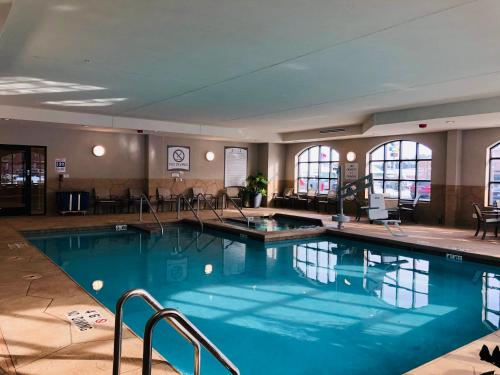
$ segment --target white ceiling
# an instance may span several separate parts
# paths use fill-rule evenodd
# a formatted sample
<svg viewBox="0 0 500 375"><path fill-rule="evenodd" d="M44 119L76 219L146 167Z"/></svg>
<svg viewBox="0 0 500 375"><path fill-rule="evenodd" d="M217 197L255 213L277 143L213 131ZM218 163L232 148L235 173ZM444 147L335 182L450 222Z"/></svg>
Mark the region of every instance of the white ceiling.
<svg viewBox="0 0 500 375"><path fill-rule="evenodd" d="M168 123L154 122L157 130L169 131L171 122L190 129L204 128L207 133L228 132L254 140L267 140L279 133L364 123L372 113L500 95L500 0L252 0L120 0L15 0L0 38L0 105L78 112L125 118L160 120ZM144 121L128 119L129 126L140 128Z"/></svg>

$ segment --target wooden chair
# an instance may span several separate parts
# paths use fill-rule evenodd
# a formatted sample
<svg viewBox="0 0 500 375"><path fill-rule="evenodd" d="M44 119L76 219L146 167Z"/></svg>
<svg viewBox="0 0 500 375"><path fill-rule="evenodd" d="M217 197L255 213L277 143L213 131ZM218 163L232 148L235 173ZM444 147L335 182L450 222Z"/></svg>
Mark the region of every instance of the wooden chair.
<svg viewBox="0 0 500 375"><path fill-rule="evenodd" d="M108 208L110 212L117 213L117 208L120 202L120 200L116 198L111 195L110 189L106 188L94 188L94 214L98 213L98 207L101 213L103 208Z"/></svg>
<svg viewBox="0 0 500 375"><path fill-rule="evenodd" d="M477 226L476 231L474 236L478 235L481 228L483 229L483 233L482 238L484 241L487 231L487 227L493 225L495 226L495 237L499 236L498 235L498 226L500 222L500 217L498 212L488 211L481 211L479 204L473 202L473 216L477 221Z"/></svg>
<svg viewBox="0 0 500 375"><path fill-rule="evenodd" d="M174 208L177 200L176 196L172 195L170 189L164 188L157 188L157 210L159 213L160 205L163 213L164 209L164 205L167 204L172 212Z"/></svg>
<svg viewBox="0 0 500 375"><path fill-rule="evenodd" d="M273 196L273 206L277 208L279 204L280 207L284 207L286 202L289 206L290 199L293 195L293 188L287 187L283 192L281 196L278 195L278 193L274 193Z"/></svg>

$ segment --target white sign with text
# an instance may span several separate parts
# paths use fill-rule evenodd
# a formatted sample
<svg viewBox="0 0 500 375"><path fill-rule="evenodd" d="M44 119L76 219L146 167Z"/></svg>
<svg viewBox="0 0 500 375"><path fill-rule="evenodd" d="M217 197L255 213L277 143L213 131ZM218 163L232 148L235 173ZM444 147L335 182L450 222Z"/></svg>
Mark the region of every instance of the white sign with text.
<svg viewBox="0 0 500 375"><path fill-rule="evenodd" d="M190 148L185 146L167 146L167 171L173 171L177 170L190 171Z"/></svg>
<svg viewBox="0 0 500 375"><path fill-rule="evenodd" d="M359 169L359 163L345 163L345 180L348 181L353 181L358 179Z"/></svg>

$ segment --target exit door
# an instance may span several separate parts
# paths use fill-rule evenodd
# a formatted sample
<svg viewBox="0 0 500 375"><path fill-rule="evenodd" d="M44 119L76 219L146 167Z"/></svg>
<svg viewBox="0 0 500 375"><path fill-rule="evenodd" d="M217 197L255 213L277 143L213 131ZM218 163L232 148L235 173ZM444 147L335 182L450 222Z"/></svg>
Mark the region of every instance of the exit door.
<svg viewBox="0 0 500 375"><path fill-rule="evenodd" d="M46 213L46 147L40 146L0 145L0 215L33 215Z"/></svg>

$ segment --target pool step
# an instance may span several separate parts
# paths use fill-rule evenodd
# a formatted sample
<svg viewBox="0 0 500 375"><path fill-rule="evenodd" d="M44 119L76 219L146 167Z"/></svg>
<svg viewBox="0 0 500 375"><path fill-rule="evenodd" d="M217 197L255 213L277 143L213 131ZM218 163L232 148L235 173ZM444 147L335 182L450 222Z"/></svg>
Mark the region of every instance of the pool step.
<svg viewBox="0 0 500 375"><path fill-rule="evenodd" d="M138 223L136 224L130 224L129 227L130 227L144 231L151 234L160 234L161 230L157 223Z"/></svg>

